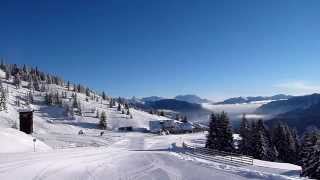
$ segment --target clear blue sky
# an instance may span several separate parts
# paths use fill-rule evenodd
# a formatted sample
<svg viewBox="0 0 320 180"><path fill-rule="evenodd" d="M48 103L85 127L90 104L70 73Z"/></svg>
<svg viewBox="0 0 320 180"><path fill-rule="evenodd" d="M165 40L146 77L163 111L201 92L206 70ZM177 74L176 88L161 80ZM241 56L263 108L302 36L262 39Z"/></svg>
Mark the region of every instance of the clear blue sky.
<svg viewBox="0 0 320 180"><path fill-rule="evenodd" d="M37 66L45 71L52 72L72 81L88 85L98 90L104 90L115 96L145 96L154 95L170 97L179 94L191 93L213 99L244 95L269 95L279 93L301 94L314 92L320 90L320 1L316 0L216 0L91 0L22 1L0 0L0 54L7 62Z"/></svg>

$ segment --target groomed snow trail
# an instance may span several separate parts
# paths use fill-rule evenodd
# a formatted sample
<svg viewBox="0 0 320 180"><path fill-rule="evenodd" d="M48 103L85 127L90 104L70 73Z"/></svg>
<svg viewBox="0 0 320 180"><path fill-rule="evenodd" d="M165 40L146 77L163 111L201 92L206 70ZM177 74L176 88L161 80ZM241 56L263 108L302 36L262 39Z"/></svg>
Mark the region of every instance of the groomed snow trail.
<svg viewBox="0 0 320 180"><path fill-rule="evenodd" d="M247 179L244 177L208 167L202 166L195 162L190 161L186 161L174 155L167 150L169 143L161 145L157 144L156 148L148 147L146 150L145 135L141 134L130 134L122 140L108 147L98 147L78 148L58 150L48 152L32 153L0 154L0 179L20 180L40 180L44 179L48 180L65 179L71 180L75 179L79 180L86 179L103 180L101 179L124 180L132 180L136 179L147 180L155 179L164 180L175 180L179 179L184 180L204 180L209 178L222 180L227 179ZM152 141L151 137L148 141Z"/></svg>

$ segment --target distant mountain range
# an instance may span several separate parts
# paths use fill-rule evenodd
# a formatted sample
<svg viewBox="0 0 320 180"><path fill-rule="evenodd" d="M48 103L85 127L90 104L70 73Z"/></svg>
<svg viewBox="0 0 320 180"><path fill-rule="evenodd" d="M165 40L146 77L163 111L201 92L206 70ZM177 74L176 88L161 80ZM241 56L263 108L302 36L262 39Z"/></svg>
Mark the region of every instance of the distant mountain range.
<svg viewBox="0 0 320 180"><path fill-rule="evenodd" d="M200 97L196 95L192 95L190 94L188 95L179 95L173 98L173 99L186 102L191 103L200 104L204 103L208 103L211 101L209 100L200 98ZM153 102L161 100L167 99L169 98L165 98L157 96L152 96L148 97L142 98L140 100L143 102Z"/></svg>
<svg viewBox="0 0 320 180"><path fill-rule="evenodd" d="M167 115L172 115L172 118L175 118L175 114L180 114L186 116L187 116L188 120L194 121L198 121L200 117L206 116L206 115L210 113L209 111L203 108L201 104L196 103L192 103L185 101L174 99L165 99L158 97L154 96L154 97L143 98L138 100L131 100L130 103L131 103L136 107L143 110L148 111L152 110L165 111Z"/></svg>
<svg viewBox="0 0 320 180"><path fill-rule="evenodd" d="M166 98L155 96L151 96L149 97L141 98L140 100L143 102L151 102L158 101Z"/></svg>
<svg viewBox="0 0 320 180"><path fill-rule="evenodd" d="M227 99L221 102L216 103L214 103L218 105L229 104L238 104L249 103L259 101L275 101L287 99L290 99L295 96L293 96L281 94L273 96L265 96L247 97L238 97Z"/></svg>
<svg viewBox="0 0 320 180"><path fill-rule="evenodd" d="M283 114L278 115L272 119L266 122L270 127L275 125L276 123L280 122L284 122L288 124L289 126L294 128L301 134L306 131L309 127L313 127L320 128L320 103L313 105L306 109L299 109L293 110Z"/></svg>
<svg viewBox="0 0 320 180"><path fill-rule="evenodd" d="M289 112L295 110L302 109L300 110L307 109L316 104L320 103L320 94L314 94L310 95L293 97L287 100L270 102L270 103L263 105L255 111L258 113L262 114L277 115Z"/></svg>
<svg viewBox="0 0 320 180"><path fill-rule="evenodd" d="M174 99L187 102L192 103L200 104L205 103L210 103L211 101L207 99L203 99L198 96L194 95L179 95L174 98Z"/></svg>
<svg viewBox="0 0 320 180"><path fill-rule="evenodd" d="M164 99L162 100L150 102L147 102L146 105L151 107L155 109L163 109L181 112L182 111L186 111L184 112L190 111L194 111L201 110L202 108L202 106L198 104L186 102L187 101L181 101L174 99Z"/></svg>

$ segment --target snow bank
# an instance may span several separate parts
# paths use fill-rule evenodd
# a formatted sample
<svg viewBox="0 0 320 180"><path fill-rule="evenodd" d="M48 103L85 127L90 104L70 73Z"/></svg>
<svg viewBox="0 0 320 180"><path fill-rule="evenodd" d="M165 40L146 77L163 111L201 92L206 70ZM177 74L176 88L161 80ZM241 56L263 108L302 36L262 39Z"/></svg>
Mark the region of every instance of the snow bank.
<svg viewBox="0 0 320 180"><path fill-rule="evenodd" d="M34 150L33 141L33 137L17 130L10 128L0 128L0 140L1 144L0 153L8 153L27 152L33 152ZM36 151L47 151L51 150L51 148L42 142L38 140L36 142Z"/></svg>

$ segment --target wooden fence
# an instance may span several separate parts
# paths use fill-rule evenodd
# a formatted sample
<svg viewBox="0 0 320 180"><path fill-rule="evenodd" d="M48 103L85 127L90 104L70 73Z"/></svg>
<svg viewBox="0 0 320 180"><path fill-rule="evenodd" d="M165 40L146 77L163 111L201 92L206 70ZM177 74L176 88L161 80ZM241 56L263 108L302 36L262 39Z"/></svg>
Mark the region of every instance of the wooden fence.
<svg viewBox="0 0 320 180"><path fill-rule="evenodd" d="M246 156L239 154L227 152L220 151L206 148L202 147L199 147L188 145L185 143L183 143L183 147L189 154L194 156L200 158L216 162L233 165L238 166L243 166L252 165L254 164L253 159L252 157Z"/></svg>

